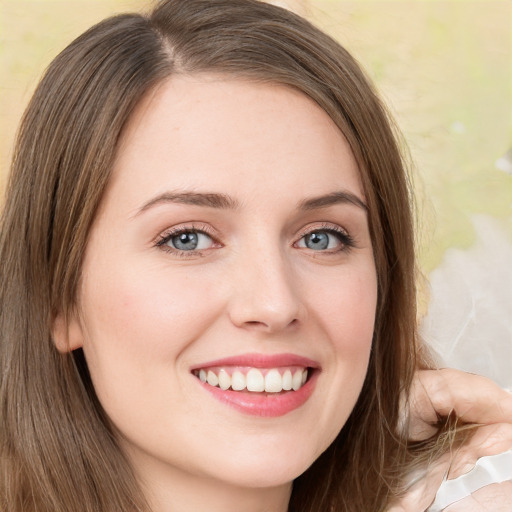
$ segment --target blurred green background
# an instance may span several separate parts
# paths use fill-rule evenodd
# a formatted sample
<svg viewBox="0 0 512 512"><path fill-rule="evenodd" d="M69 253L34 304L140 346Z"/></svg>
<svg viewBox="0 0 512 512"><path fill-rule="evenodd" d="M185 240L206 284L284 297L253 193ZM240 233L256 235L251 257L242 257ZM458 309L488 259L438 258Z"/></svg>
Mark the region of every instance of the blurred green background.
<svg viewBox="0 0 512 512"><path fill-rule="evenodd" d="M418 246L421 265L425 274L438 267L448 247L468 248L475 242L475 234L471 220L473 214L485 214L493 217L510 241L512 237L512 175L498 168L496 162L512 145L512 2L507 0L430 0L388 1L289 0L275 3L290 7L310 19L339 40L356 56L376 83L405 135L414 161L414 178L418 204ZM143 0L1 0L0 6L0 120L0 188L4 187L15 130L24 108L42 72L51 60L68 42L95 22L113 13L147 9L151 2Z"/></svg>

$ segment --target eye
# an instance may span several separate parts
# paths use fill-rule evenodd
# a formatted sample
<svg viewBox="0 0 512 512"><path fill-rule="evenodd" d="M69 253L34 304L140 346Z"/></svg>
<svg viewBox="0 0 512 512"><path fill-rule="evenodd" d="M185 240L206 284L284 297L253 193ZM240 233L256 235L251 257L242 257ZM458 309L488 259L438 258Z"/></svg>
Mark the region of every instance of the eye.
<svg viewBox="0 0 512 512"><path fill-rule="evenodd" d="M303 247L314 250L321 250L332 249L338 246L340 243L339 239L333 234L325 231L315 231L306 235L299 241L298 246Z"/></svg>
<svg viewBox="0 0 512 512"><path fill-rule="evenodd" d="M297 243L297 247L302 248L306 248L315 251L337 252L339 250L348 249L354 245L351 237L343 231L332 228L327 229L316 229L305 234Z"/></svg>
<svg viewBox="0 0 512 512"><path fill-rule="evenodd" d="M156 244L161 247L173 251L186 252L199 251L211 248L214 244L212 237L203 231L192 229L184 229L172 232L163 235L161 239Z"/></svg>

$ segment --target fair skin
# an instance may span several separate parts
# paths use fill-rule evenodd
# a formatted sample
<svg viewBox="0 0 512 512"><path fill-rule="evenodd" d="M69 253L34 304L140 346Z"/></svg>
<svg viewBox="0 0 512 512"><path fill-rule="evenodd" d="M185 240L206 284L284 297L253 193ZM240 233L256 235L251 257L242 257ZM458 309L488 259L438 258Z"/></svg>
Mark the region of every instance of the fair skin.
<svg viewBox="0 0 512 512"><path fill-rule="evenodd" d="M202 77L174 79L157 90L140 105L124 135L111 184L93 228L85 262L80 298L80 314L66 327L58 317L53 337L62 352L83 346L99 398L121 434L122 443L148 493L154 511L209 510L286 511L291 481L323 451L344 423L356 399L366 368L373 323L375 275L364 209L348 202L298 212L297 201L345 190L364 202L355 163L343 137L323 111L304 97L283 87L265 86ZM430 424L453 409L468 422L492 423L451 461L443 460L423 483L396 506L396 510L415 512L421 501L427 507L448 467L452 478L466 471L478 457L512 448L512 431L504 422L512 422L512 398L490 382L451 370L419 373L413 391L411 437L424 438L433 433ZM207 362L247 353L296 354L318 363L314 393L297 408L274 417L249 414L213 399L191 370ZM349 252L306 248L303 227L319 228L328 222L349 229L357 244ZM160 234L175 226L213 231L200 237L201 256L180 257L153 244ZM223 193L239 204L235 210L164 201L141 208L168 190ZM490 486L472 498L472 510L488 510L474 501L497 497ZM342 407L330 408L336 394L343 396ZM341 240L328 233L329 244L337 247ZM511 490L506 488L503 503L509 503ZM460 505L469 509L468 499Z"/></svg>
<svg viewBox="0 0 512 512"><path fill-rule="evenodd" d="M141 102L123 135L112 179L92 229L83 265L78 314L66 326L58 319L53 335L60 351L83 348L97 396L119 433L120 442L144 486L154 512L211 511L286 512L292 482L328 447L345 423L357 399L365 377L370 352L377 295L376 272L358 167L345 139L328 115L306 96L283 86L197 75L172 77ZM252 366L264 377L277 369L284 387L286 373L307 372L307 381L298 382L296 390L271 391L223 390L210 381L210 372L219 376L222 370L233 379L235 370L247 378ZM208 382L201 382L201 371L208 375Z"/></svg>

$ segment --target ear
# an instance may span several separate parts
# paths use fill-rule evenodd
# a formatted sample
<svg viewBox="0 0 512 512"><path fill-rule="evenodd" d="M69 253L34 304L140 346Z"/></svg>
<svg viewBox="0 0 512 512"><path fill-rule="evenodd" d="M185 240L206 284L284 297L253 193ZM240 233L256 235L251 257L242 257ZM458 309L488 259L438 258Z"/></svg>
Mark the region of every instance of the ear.
<svg viewBox="0 0 512 512"><path fill-rule="evenodd" d="M67 353L83 346L83 332L80 323L74 314L67 319L64 314L58 313L54 318L52 322L52 339L58 351L62 353Z"/></svg>

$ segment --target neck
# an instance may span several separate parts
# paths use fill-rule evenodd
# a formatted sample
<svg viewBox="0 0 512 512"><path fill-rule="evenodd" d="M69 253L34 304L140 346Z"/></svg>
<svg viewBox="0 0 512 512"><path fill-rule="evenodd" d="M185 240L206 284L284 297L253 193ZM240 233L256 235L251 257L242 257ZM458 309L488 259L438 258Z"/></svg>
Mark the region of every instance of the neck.
<svg viewBox="0 0 512 512"><path fill-rule="evenodd" d="M187 473L169 468L162 471L143 471L139 473L144 492L151 508L151 512L183 512L198 511L219 512L272 512L287 512L292 488L292 482L270 487L251 487L233 484L223 479L218 479L207 476L200 476Z"/></svg>
<svg viewBox="0 0 512 512"><path fill-rule="evenodd" d="M283 488L268 488L264 489L252 488L247 489L225 485L212 481L209 485L204 483L201 485L191 482L184 486L176 484L157 488L153 486L149 493L149 500L152 512L183 512L198 511L219 512L261 512L287 512L291 490L291 483Z"/></svg>

